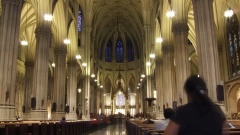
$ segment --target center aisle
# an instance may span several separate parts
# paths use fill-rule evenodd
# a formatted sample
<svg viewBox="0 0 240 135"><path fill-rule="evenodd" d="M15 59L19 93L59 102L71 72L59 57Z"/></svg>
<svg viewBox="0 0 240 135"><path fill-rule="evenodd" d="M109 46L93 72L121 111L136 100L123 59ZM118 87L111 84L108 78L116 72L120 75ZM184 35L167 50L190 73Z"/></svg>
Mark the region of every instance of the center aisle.
<svg viewBox="0 0 240 135"><path fill-rule="evenodd" d="M107 126L107 127L100 129L99 130L94 132L88 135L126 135L126 131L125 122L121 123L113 124Z"/></svg>

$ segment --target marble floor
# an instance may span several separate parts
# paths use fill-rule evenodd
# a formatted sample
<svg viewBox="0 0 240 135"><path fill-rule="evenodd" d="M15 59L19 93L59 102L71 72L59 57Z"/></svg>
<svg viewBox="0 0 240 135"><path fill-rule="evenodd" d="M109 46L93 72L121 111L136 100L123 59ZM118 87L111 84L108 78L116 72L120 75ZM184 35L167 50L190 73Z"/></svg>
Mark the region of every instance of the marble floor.
<svg viewBox="0 0 240 135"><path fill-rule="evenodd" d="M88 135L126 135L126 129L124 121L123 123L112 124L107 126L107 127L101 129L90 134Z"/></svg>

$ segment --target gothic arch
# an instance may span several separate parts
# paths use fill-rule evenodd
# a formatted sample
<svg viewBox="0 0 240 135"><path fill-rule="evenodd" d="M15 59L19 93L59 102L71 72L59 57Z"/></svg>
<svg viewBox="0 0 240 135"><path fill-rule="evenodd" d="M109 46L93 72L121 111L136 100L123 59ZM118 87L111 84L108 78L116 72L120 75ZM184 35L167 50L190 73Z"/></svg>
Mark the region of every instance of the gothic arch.
<svg viewBox="0 0 240 135"><path fill-rule="evenodd" d="M235 83L237 84L234 84L230 87L229 87L228 91L226 95L227 95L228 106L229 112L229 113L233 114L231 113L237 113L237 106L238 100L240 97L240 95L237 95L237 93L240 93L240 83Z"/></svg>
<svg viewBox="0 0 240 135"><path fill-rule="evenodd" d="M112 89L112 86L111 77L112 76L108 75L107 76L105 79L105 91L106 93L110 93Z"/></svg>

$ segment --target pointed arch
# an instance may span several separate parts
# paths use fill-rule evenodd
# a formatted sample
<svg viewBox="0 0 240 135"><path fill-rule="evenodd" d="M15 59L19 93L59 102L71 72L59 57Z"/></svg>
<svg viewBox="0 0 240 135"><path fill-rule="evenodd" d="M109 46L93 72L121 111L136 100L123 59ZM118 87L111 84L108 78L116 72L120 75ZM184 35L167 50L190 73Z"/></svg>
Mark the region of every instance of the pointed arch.
<svg viewBox="0 0 240 135"><path fill-rule="evenodd" d="M124 53L123 42L121 38L119 37L116 43L116 62L119 63L123 63L124 59Z"/></svg>

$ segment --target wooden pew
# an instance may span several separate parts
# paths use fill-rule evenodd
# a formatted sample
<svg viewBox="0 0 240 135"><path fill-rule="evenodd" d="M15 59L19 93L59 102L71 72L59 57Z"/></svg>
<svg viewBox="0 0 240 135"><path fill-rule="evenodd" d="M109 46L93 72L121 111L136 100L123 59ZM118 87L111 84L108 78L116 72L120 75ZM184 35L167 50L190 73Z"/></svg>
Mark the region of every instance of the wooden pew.
<svg viewBox="0 0 240 135"><path fill-rule="evenodd" d="M33 123L32 126L32 135L40 135L39 132L39 124L37 123Z"/></svg>
<svg viewBox="0 0 240 135"><path fill-rule="evenodd" d="M20 135L28 135L28 124L21 124L19 129Z"/></svg>
<svg viewBox="0 0 240 135"><path fill-rule="evenodd" d="M48 132L47 127L48 127L47 123L41 123L40 128L41 126L40 131L40 135L47 135Z"/></svg>
<svg viewBox="0 0 240 135"><path fill-rule="evenodd" d="M61 124L59 123L55 123L54 134L55 135L61 135Z"/></svg>
<svg viewBox="0 0 240 135"><path fill-rule="evenodd" d="M16 128L14 124L8 124L10 125L6 125L5 128L5 135L15 135L16 133Z"/></svg>
<svg viewBox="0 0 240 135"><path fill-rule="evenodd" d="M50 122L48 125L48 134L46 135L54 135L54 123Z"/></svg>
<svg viewBox="0 0 240 135"><path fill-rule="evenodd" d="M66 135L66 124L65 123L61 123L61 135Z"/></svg>

